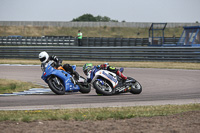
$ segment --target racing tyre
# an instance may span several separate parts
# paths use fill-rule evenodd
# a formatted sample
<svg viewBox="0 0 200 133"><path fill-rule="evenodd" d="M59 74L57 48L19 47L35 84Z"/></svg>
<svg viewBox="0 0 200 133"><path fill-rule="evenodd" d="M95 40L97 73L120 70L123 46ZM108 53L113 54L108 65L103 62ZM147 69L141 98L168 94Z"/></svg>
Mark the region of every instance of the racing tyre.
<svg viewBox="0 0 200 133"><path fill-rule="evenodd" d="M141 84L137 81L135 79L135 82L131 84L131 88L130 92L133 94L140 94L142 92L142 88Z"/></svg>
<svg viewBox="0 0 200 133"><path fill-rule="evenodd" d="M102 93L95 89L96 90L96 94L101 95L102 95Z"/></svg>
<svg viewBox="0 0 200 133"><path fill-rule="evenodd" d="M78 83L80 90L78 90L82 93L89 93L91 90L91 85L90 84L82 83Z"/></svg>
<svg viewBox="0 0 200 133"><path fill-rule="evenodd" d="M111 85L107 82L104 82L103 84L98 80L97 80L93 82L93 85L96 90L97 94L102 94L107 96L115 94L115 89L113 89Z"/></svg>
<svg viewBox="0 0 200 133"><path fill-rule="evenodd" d="M85 94L90 92L91 90L91 85L87 83L86 79L84 77L80 76L79 75L79 79L80 79L84 80L81 82L77 82L78 85L80 89L79 91L82 93L86 93Z"/></svg>
<svg viewBox="0 0 200 133"><path fill-rule="evenodd" d="M56 94L59 95L64 95L65 93L65 88L62 82L62 80L61 80L57 77L55 76L54 76L50 77L50 79L48 81L49 88Z"/></svg>

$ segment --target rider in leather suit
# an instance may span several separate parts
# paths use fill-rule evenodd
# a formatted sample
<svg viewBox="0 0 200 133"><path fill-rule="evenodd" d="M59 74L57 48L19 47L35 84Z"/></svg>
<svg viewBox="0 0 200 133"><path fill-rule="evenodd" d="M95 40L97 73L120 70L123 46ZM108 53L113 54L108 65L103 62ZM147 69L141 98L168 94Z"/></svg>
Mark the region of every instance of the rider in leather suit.
<svg viewBox="0 0 200 133"><path fill-rule="evenodd" d="M100 65L100 69L102 69L110 71L121 77L124 81L127 80L127 77L122 74L119 70L114 67L109 66L109 64L107 63L103 63L105 64Z"/></svg>
<svg viewBox="0 0 200 133"><path fill-rule="evenodd" d="M48 63L50 61L54 61L56 69L57 68L60 66L62 66L62 60L57 58L57 57L53 55L51 56L50 57L46 51L44 51L39 54L39 58L42 63ZM63 67L65 71L75 75L75 77L78 81L79 77L79 74L69 65L71 64L64 64Z"/></svg>
<svg viewBox="0 0 200 133"><path fill-rule="evenodd" d="M83 71L86 76L87 74L87 82L91 82L91 79L94 79L92 78L96 75L94 75L98 70L93 67L92 63L86 63L83 67ZM96 66L98 67L96 68L107 70L117 74L119 76L124 80L122 81L126 81L127 79L127 77L122 74L119 70L114 67L109 66L108 63L105 63L101 65Z"/></svg>

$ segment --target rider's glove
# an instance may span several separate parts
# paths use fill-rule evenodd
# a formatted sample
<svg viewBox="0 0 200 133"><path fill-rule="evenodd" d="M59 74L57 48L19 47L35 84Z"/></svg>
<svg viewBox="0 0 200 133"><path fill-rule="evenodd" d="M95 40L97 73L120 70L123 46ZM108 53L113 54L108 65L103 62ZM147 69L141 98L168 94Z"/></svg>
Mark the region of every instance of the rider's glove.
<svg viewBox="0 0 200 133"><path fill-rule="evenodd" d="M54 61L58 62L58 58L57 57L53 55L52 58Z"/></svg>

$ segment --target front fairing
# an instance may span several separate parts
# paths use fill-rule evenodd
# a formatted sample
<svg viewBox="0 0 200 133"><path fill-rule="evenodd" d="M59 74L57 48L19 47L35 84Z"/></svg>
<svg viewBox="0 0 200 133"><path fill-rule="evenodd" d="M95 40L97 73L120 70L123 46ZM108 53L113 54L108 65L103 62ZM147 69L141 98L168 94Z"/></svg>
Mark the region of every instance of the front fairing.
<svg viewBox="0 0 200 133"><path fill-rule="evenodd" d="M49 76L50 78L50 76L55 69L49 64L45 64L48 66L44 66L46 67L42 69L44 69L43 73L41 77L46 83Z"/></svg>
<svg viewBox="0 0 200 133"><path fill-rule="evenodd" d="M75 84L77 83L74 82L76 82L72 76L68 73L62 70L62 72L61 70L59 75L61 75L60 79L61 78L62 78L64 86L65 86L66 90L67 91L71 91L76 92L80 90L79 86ZM55 73L54 75L57 75L58 73L57 74Z"/></svg>
<svg viewBox="0 0 200 133"><path fill-rule="evenodd" d="M114 89L118 84L118 81L116 77L117 77L116 74L106 70L100 70L96 72L94 77L91 82L93 83L94 81L100 77L105 79L109 81L112 85ZM111 76L112 75L114 76Z"/></svg>
<svg viewBox="0 0 200 133"><path fill-rule="evenodd" d="M54 69L50 64L48 64L45 69L45 70L42 75L41 78L47 83L48 83L48 79L51 75L55 75L56 76L62 80L65 87L65 90L68 91L73 91L75 92L80 90L79 86L78 85L74 85L75 82L73 82L73 77L68 73L66 71Z"/></svg>
<svg viewBox="0 0 200 133"><path fill-rule="evenodd" d="M101 69L98 69L95 65L89 72L87 76L88 79L93 80L93 79L95 76L95 74Z"/></svg>

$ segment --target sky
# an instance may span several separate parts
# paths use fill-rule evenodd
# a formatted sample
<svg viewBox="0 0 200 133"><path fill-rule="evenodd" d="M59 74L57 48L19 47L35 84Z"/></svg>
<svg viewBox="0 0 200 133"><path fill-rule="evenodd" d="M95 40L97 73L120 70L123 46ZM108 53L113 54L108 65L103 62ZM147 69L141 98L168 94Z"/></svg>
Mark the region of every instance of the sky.
<svg viewBox="0 0 200 133"><path fill-rule="evenodd" d="M195 23L196 21L200 22L200 0L0 0L0 21L70 21L74 18L76 18L84 14L88 13L97 16L97 15L110 17L112 19L117 20L120 22L124 20L127 22L185 22L189 22Z"/></svg>

